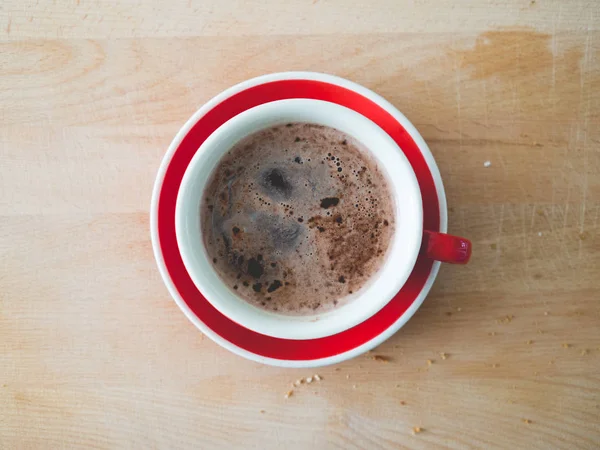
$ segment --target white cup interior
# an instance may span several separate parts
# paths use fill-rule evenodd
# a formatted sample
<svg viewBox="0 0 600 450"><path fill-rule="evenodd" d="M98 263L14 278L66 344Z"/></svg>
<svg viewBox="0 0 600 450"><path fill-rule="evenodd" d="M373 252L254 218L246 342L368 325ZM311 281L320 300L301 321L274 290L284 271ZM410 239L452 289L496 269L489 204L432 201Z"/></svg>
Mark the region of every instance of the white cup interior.
<svg viewBox="0 0 600 450"><path fill-rule="evenodd" d="M178 245L185 267L197 288L218 311L243 326L261 334L288 339L312 339L336 334L360 323L373 315L389 302L407 280L415 264L422 238L422 202L417 179L406 157L390 136L369 119L350 109L330 102L306 99L291 99L267 103L250 109L230 119L209 136L193 157L182 180L176 203L176 233ZM386 177L394 199L395 230L382 266L360 290L352 295L352 299L334 310L309 316L288 316L259 309L235 295L218 276L207 253L203 242L200 215L200 208L205 188L211 174L224 154L243 138L259 130L290 122L308 122L334 128L360 141L374 156L381 171Z"/></svg>

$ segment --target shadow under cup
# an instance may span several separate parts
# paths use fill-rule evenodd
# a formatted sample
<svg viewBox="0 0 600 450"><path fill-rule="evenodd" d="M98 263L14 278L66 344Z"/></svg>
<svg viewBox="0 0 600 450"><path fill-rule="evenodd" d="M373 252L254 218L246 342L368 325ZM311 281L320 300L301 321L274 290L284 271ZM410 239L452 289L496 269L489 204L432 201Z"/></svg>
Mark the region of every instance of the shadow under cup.
<svg viewBox="0 0 600 450"><path fill-rule="evenodd" d="M351 109L326 101L303 99L293 99L267 103L248 110L230 119L209 136L196 153L185 172L177 198L175 220L177 241L185 267L197 288L218 311L244 327L262 334L286 339L312 339L332 335L350 328L372 316L394 297L408 278L416 261L422 238L422 203L417 179L407 159L394 141L373 122ZM353 293L350 301L333 310L314 315L292 316L279 314L256 308L233 293L218 276L204 246L200 216L200 205L208 180L221 159L234 145L247 136L263 129L291 122L312 123L335 129L356 139L366 147L387 179L394 206L395 228L383 265L358 292Z"/></svg>

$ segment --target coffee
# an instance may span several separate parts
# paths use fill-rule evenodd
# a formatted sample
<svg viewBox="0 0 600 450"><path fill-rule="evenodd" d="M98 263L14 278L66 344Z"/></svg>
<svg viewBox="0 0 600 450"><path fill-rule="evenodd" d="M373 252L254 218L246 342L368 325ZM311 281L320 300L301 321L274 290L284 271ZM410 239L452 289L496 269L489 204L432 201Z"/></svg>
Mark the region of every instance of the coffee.
<svg viewBox="0 0 600 450"><path fill-rule="evenodd" d="M208 182L200 212L205 247L217 273L237 296L262 309L288 315L308 315L324 312L345 304L382 266L394 229L394 207L387 181L367 149L355 139L335 129L308 123L289 123L260 131L248 136L231 148L218 164Z"/></svg>

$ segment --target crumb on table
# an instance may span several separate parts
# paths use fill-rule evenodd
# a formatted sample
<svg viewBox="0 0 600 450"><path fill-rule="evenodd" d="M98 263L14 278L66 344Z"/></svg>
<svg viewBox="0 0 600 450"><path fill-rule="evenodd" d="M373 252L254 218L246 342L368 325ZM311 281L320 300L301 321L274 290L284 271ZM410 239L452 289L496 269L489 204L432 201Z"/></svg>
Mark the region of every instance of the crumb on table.
<svg viewBox="0 0 600 450"><path fill-rule="evenodd" d="M511 322L514 318L514 315L507 315L503 318L499 319L496 320L497 323L507 324Z"/></svg>

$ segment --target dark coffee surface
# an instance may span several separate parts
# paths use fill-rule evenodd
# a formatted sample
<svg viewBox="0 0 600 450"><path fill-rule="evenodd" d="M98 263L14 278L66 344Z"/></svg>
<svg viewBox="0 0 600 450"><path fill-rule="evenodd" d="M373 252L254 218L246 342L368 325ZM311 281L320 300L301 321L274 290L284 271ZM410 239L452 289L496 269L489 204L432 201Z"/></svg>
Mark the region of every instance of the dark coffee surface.
<svg viewBox="0 0 600 450"><path fill-rule="evenodd" d="M321 313L344 304L382 265L394 228L394 209L387 181L366 149L354 139L334 129L306 123L294 123L262 130L240 141L223 157L209 180L200 212L205 246L217 273L236 294L257 307L284 314L301 315Z"/></svg>

